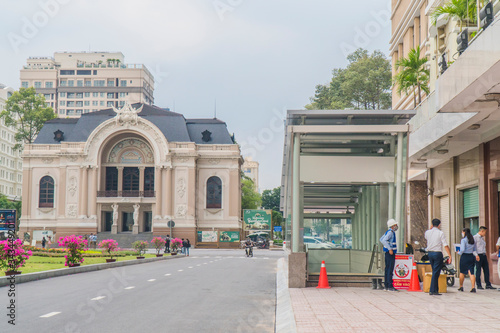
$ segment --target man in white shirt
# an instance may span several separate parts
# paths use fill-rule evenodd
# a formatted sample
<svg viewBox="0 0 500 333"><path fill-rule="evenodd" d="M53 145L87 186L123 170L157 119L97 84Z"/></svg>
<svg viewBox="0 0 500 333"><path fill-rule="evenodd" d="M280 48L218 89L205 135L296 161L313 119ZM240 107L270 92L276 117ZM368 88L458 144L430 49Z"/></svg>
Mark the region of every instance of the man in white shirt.
<svg viewBox="0 0 500 333"><path fill-rule="evenodd" d="M444 247L447 252L449 256L448 262L451 263L451 252L446 240L444 233L439 229L442 222L438 219L433 219L432 222L433 228L425 232L425 238L427 241L427 249L430 262L432 269L432 275L431 284L430 288L429 295L440 295L438 288L438 283L443 263L443 257L442 248Z"/></svg>
<svg viewBox="0 0 500 333"><path fill-rule="evenodd" d="M476 258L476 265L475 269L476 281L477 289L483 289L481 282L481 270L484 270L484 274L485 288L488 289L496 289L491 286L489 275L490 277L489 270L489 266L486 253L486 243L484 238L487 232L487 227L481 226L478 232L474 237L475 245L476 243L477 252L474 254Z"/></svg>

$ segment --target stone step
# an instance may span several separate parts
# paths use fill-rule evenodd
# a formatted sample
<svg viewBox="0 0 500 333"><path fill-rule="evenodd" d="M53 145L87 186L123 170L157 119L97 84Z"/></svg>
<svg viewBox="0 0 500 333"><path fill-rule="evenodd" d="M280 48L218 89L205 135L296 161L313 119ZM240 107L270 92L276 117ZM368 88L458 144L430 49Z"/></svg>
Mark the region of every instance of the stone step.
<svg viewBox="0 0 500 333"><path fill-rule="evenodd" d="M118 243L120 248L125 249L132 249L132 243L138 240L147 241L150 245L152 247L151 241L154 237L152 232L139 233L140 234L124 233L112 234L109 232L102 232L97 234L98 243L103 240L108 239L115 239Z"/></svg>

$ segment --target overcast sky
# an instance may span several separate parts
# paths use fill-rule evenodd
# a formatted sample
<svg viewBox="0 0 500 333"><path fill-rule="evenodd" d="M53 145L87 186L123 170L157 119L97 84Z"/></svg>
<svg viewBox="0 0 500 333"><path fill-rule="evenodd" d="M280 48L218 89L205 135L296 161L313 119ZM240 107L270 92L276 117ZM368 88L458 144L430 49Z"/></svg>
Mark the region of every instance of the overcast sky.
<svg viewBox="0 0 500 333"><path fill-rule="evenodd" d="M378 49L387 54L390 35L389 9L390 1L374 0L341 1L325 0L125 0L0 0L0 83L19 89L19 71L29 56L51 56L56 51L120 51L124 54L126 63L143 63L155 76L155 104L161 107L169 107L189 118L214 116L214 105L217 100L217 117L225 121L230 132L235 134L244 155L252 155L260 164L260 190L280 186L283 142L283 118L286 109L302 109L314 92L315 84L329 82L332 68L346 66L345 54L358 47L363 47L371 51Z"/></svg>

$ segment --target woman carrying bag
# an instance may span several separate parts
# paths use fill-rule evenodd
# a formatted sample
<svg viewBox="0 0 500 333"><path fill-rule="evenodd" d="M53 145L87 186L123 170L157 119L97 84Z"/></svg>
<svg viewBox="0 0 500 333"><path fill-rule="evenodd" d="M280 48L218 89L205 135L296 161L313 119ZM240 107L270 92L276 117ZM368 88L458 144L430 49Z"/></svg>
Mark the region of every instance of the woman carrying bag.
<svg viewBox="0 0 500 333"><path fill-rule="evenodd" d="M475 283L475 263L476 259L473 253L477 252L476 251L476 245L473 237L471 233L469 228L464 228L462 231L462 238L460 246L460 250L457 254L461 255L460 262L460 274L459 279L460 287L458 290L464 292L463 285L464 281L466 272L468 272L471 281L472 287L470 292L474 293L476 292Z"/></svg>

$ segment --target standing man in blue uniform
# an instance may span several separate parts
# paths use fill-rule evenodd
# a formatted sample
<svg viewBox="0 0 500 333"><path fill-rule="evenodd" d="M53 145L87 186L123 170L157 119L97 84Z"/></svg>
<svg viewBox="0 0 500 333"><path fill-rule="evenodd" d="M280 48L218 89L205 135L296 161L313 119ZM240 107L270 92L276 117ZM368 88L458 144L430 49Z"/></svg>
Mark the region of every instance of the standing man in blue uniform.
<svg viewBox="0 0 500 333"><path fill-rule="evenodd" d="M385 254L385 280L384 282L386 291L399 291L393 287L393 275L395 263L395 257L397 250L396 236L396 232L398 229L398 223L394 219L390 219L387 223L388 229L385 233L380 240L383 245L383 250Z"/></svg>
<svg viewBox="0 0 500 333"><path fill-rule="evenodd" d="M439 219L432 219L432 229L425 231L425 238L427 241L427 248L429 260L432 268L432 275L431 284L430 288L429 295L440 295L438 288L438 284L439 278L443 264L443 254L442 252L443 246L447 252L449 256L448 263L451 263L451 252L445 237L444 233L440 230L441 222Z"/></svg>

